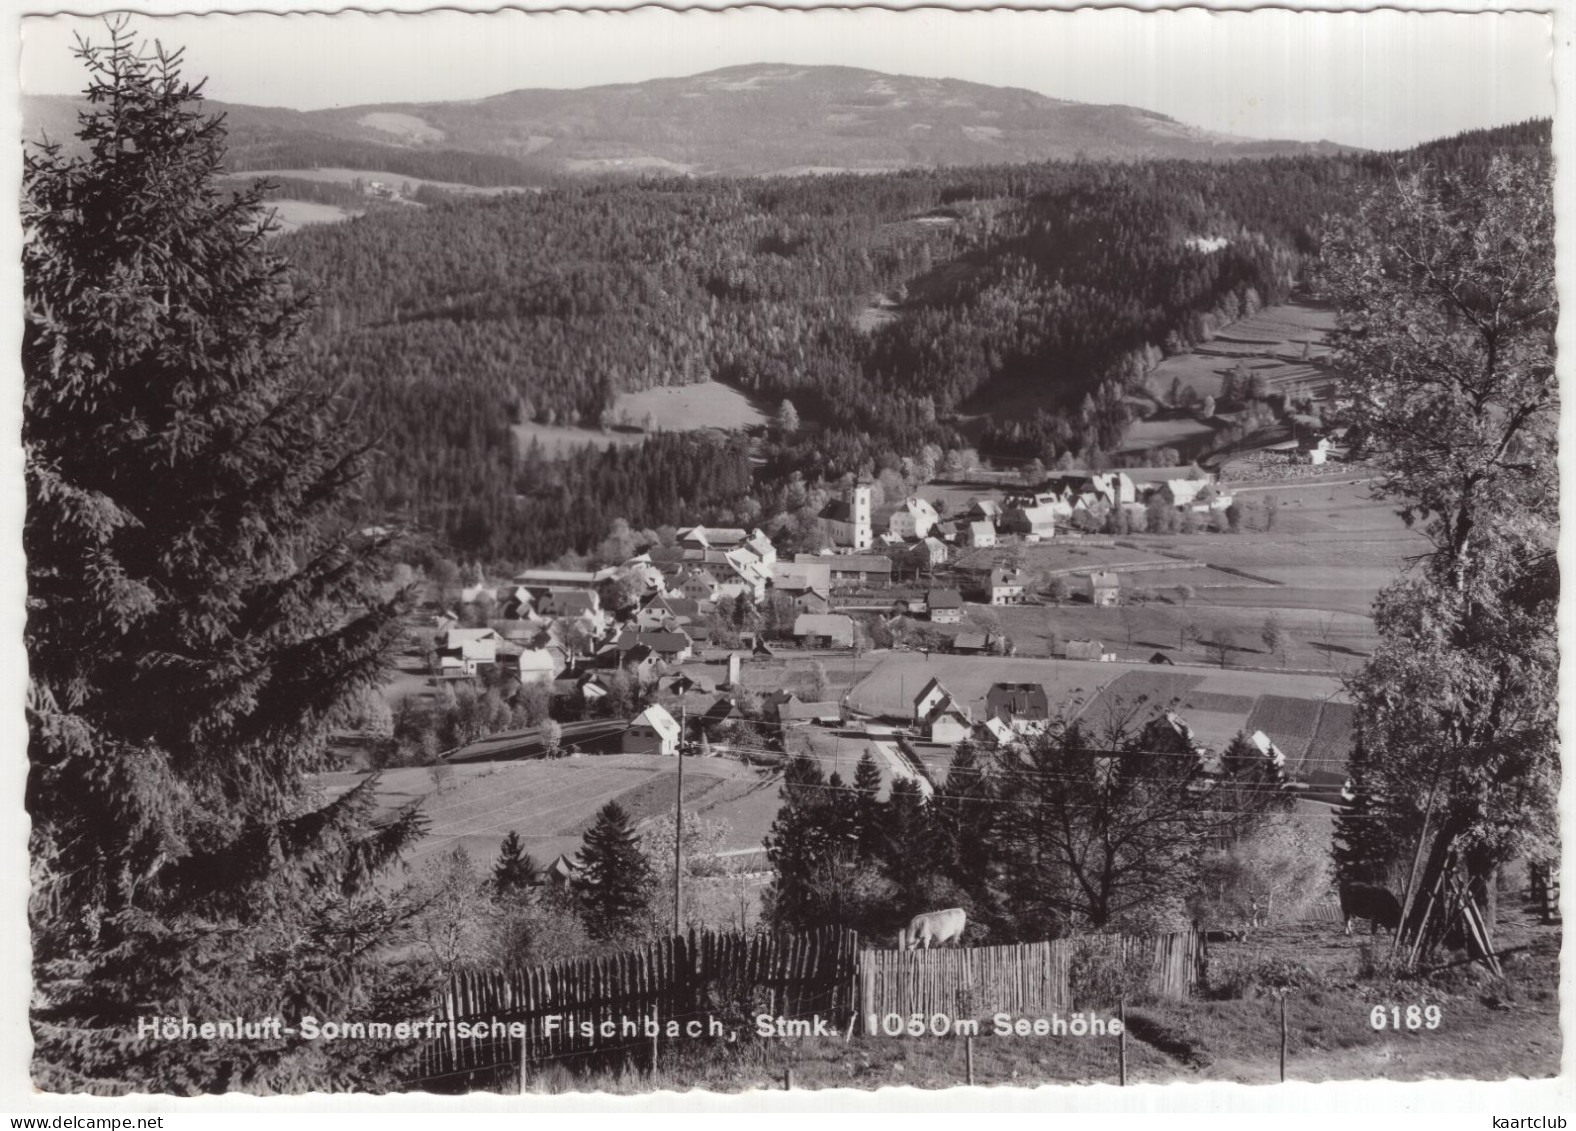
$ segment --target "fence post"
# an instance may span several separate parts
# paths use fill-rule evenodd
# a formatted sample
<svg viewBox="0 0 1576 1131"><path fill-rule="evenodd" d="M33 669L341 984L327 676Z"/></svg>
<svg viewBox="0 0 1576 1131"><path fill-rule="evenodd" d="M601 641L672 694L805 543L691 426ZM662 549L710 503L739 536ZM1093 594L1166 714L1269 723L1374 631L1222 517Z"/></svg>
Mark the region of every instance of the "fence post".
<svg viewBox="0 0 1576 1131"><path fill-rule="evenodd" d="M1127 1022L1124 997L1120 1004L1119 1015L1121 1026L1119 1034L1118 1058L1119 1076L1119 1086L1126 1086L1127 1080L1126 1050L1127 1034Z"/></svg>
<svg viewBox="0 0 1576 1131"><path fill-rule="evenodd" d="M1280 1055L1279 1059L1280 1081L1285 1083L1286 1077L1286 1067L1288 1036L1286 1008L1286 994L1284 990L1279 996L1280 1022Z"/></svg>
<svg viewBox="0 0 1576 1131"><path fill-rule="evenodd" d="M785 1069L784 1084L785 1091L791 1091L793 1088L793 1069L790 1067Z"/></svg>
<svg viewBox="0 0 1576 1131"><path fill-rule="evenodd" d="M966 1084L971 1087L975 1084L974 1061L974 1039L972 1035L966 1037L965 1047L966 1059Z"/></svg>
<svg viewBox="0 0 1576 1131"><path fill-rule="evenodd" d="M528 1093L529 1068L528 1053L527 1047L528 1043L528 1036L521 1036L520 1046L519 1094L524 1095Z"/></svg>

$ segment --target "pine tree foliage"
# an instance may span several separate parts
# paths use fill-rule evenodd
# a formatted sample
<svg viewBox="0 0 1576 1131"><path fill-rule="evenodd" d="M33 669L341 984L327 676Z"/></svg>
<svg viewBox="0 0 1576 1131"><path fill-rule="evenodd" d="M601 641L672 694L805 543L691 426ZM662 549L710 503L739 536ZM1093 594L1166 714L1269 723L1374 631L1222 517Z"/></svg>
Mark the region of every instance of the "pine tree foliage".
<svg viewBox="0 0 1576 1131"><path fill-rule="evenodd" d="M494 890L500 896L519 894L535 886L539 879L540 870L534 859L525 850L518 831L510 830L501 843L498 857L494 864L492 877Z"/></svg>
<svg viewBox="0 0 1576 1131"><path fill-rule="evenodd" d="M576 893L587 929L593 938L603 941L620 940L640 931L646 919L655 882L651 868L625 811L613 800L599 811L595 822L585 835L577 860L580 870Z"/></svg>
<svg viewBox="0 0 1576 1131"><path fill-rule="evenodd" d="M414 810L376 824L371 781L324 806L307 795L303 776L323 766L329 714L381 680L402 605L368 600L381 543L340 531L334 512L355 487L366 453L344 443L336 397L294 363L294 342L309 305L269 243L258 193L222 194L212 184L224 158L224 127L201 113L199 89L181 80L179 54L136 50L123 22L111 23L109 46L79 48L91 77L78 157L46 144L25 154L23 190L25 545L28 560L29 762L27 805L32 824L36 1079L45 1088L188 1090L308 1087L336 1053L263 1043L238 1060L217 1050L127 1039L137 1014L298 1015L302 1006L355 1009L390 989L367 984L358 972L401 915L369 882L422 828Z"/></svg>

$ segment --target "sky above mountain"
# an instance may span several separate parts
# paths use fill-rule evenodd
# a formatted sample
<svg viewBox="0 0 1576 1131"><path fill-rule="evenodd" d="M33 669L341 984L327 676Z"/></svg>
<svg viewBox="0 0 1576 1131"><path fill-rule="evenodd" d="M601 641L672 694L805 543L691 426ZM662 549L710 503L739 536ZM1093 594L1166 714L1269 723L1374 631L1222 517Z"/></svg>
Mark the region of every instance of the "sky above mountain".
<svg viewBox="0 0 1576 1131"><path fill-rule="evenodd" d="M138 16L133 26L141 35L186 47L187 74L209 76L207 95L225 101L301 109L478 98L524 88L568 89L686 75L749 63L830 64L1028 89L1059 100L1139 106L1205 129L1247 137L1336 142L1373 149L1398 148L1468 129L1554 114L1550 18L1534 13L1358 12L1138 12L1127 9L1061 11L800 11L754 7L735 11L538 12L393 14ZM27 93L64 94L81 91L84 72L70 54L73 33L104 39L102 22L77 16L24 18L20 77ZM76 12L106 9L111 5L77 0ZM304 5L275 2L281 12Z"/></svg>

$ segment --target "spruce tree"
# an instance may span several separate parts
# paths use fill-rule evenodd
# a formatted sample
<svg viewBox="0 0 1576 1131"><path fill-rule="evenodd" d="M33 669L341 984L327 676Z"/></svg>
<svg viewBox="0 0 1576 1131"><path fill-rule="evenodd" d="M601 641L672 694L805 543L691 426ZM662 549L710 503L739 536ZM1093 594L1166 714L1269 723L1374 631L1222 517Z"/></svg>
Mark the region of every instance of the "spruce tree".
<svg viewBox="0 0 1576 1131"><path fill-rule="evenodd" d="M384 1079L385 1050L281 1040L238 1045L127 1040L142 1015L238 1016L363 1015L388 1005L393 980L364 977L398 912L368 881L421 831L413 809L373 826L373 780L322 806L308 791L308 774L324 767L329 715L382 681L404 604L373 597L382 541L344 532L335 516L359 478L368 452L352 443L337 399L296 363L295 341L310 304L272 249L260 190L220 192L224 127L200 112L200 90L181 79L178 53L136 51L123 20L110 23L110 45L77 49L90 74L79 156L45 143L23 157L24 408L30 743L26 802L31 821L35 1082L43 1088L103 1092L350 1087Z"/></svg>
<svg viewBox="0 0 1576 1131"><path fill-rule="evenodd" d="M882 830L880 792L882 781L880 769L870 751L866 750L856 767L854 781L856 794L855 833L860 855L863 859L872 859L880 849Z"/></svg>
<svg viewBox="0 0 1576 1131"><path fill-rule="evenodd" d="M840 850L832 827L836 822L830 808L831 793L818 761L799 754L785 768L781 807L763 842L775 874L762 901L770 921L779 928L796 929L819 925L824 912L822 884L827 867Z"/></svg>
<svg viewBox="0 0 1576 1131"><path fill-rule="evenodd" d="M995 855L994 838L996 806L990 782L980 766L974 744L966 741L959 744L949 767L944 784L936 793L934 804L936 822L941 831L945 847L945 866L959 885L975 898L977 906L985 900Z"/></svg>
<svg viewBox="0 0 1576 1131"><path fill-rule="evenodd" d="M493 889L498 896L508 896L523 892L535 886L539 878L539 868L533 858L525 851L518 831L511 830L501 842L499 855L493 867Z"/></svg>
<svg viewBox="0 0 1576 1131"><path fill-rule="evenodd" d="M621 941L638 932L648 914L655 878L625 811L614 801L610 801L599 812L592 828L586 833L577 860L580 871L577 894L588 932L599 941Z"/></svg>
<svg viewBox="0 0 1576 1131"><path fill-rule="evenodd" d="M900 898L915 896L938 870L940 837L931 807L922 794L918 782L910 778L898 778L893 781L890 796L882 815L882 840L881 861L884 872L899 890Z"/></svg>

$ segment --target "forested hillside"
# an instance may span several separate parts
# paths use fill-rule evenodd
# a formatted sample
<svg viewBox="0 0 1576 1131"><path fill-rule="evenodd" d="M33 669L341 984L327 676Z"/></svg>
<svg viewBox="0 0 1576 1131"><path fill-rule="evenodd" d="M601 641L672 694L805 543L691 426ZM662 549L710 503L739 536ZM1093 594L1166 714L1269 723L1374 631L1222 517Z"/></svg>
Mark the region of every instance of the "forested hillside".
<svg viewBox="0 0 1576 1131"><path fill-rule="evenodd" d="M282 248L321 291L308 359L344 379L386 454L366 505L421 521L466 556L538 561L592 545L621 514L643 525L778 513L792 471L829 480L864 467L893 466L925 445L960 447L959 414L989 413L997 398L1033 394L1037 410L987 422L986 449L1047 462L1113 450L1127 425L1126 393L1143 391L1146 370L1164 354L1205 340L1220 323L1285 298L1316 243L1321 216L1343 210L1356 182L1385 173L1390 158L1347 156L1242 162L1068 163L786 180L677 180L563 187L546 192L391 211L287 236ZM766 442L753 488L744 447L693 436L560 462L515 446L512 423L599 425L620 392L716 378L770 402L789 397L810 428ZM1465 162L1501 141L1492 134L1429 150L1431 162ZM854 317L879 292L895 295L894 318L866 333ZM1547 144L1547 123L1505 131L1514 144Z"/></svg>

